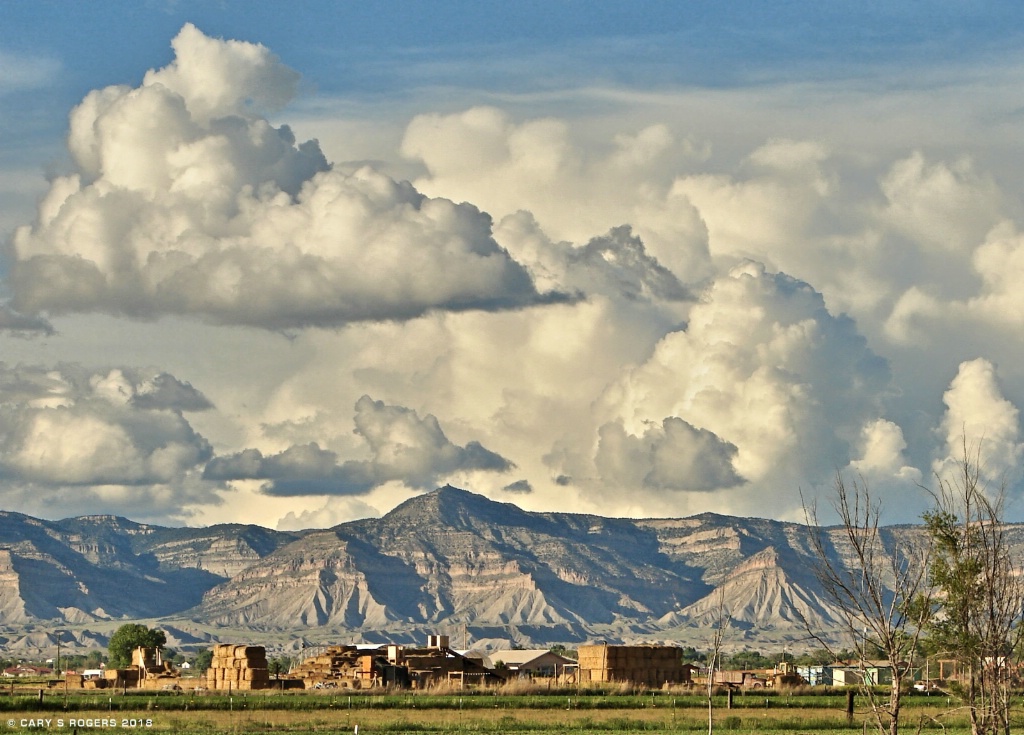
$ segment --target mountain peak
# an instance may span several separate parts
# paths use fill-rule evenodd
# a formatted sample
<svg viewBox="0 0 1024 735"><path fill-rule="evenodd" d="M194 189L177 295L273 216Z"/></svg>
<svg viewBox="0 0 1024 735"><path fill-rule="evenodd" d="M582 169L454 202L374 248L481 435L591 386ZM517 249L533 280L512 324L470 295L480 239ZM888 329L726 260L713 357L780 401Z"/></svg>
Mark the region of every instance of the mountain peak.
<svg viewBox="0 0 1024 735"><path fill-rule="evenodd" d="M130 534L149 534L158 528L135 522L125 517L114 515L86 515L76 517L66 518L55 522L56 526L68 531L88 529L103 529L107 531L124 532Z"/></svg>
<svg viewBox="0 0 1024 735"><path fill-rule="evenodd" d="M382 520L416 525L441 523L456 528L473 527L480 523L522 524L531 515L514 505L491 500L482 495L449 485L445 485L434 490L406 500L384 516Z"/></svg>

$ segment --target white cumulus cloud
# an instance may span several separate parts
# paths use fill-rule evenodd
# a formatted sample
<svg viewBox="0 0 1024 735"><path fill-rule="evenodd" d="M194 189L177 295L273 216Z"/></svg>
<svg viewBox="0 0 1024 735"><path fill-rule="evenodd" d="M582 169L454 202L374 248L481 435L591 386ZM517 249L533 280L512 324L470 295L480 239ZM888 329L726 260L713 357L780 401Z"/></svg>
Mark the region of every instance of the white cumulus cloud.
<svg viewBox="0 0 1024 735"><path fill-rule="evenodd" d="M955 482L966 449L968 461L977 462L980 477L985 487L994 492L1001 487L1014 488L1020 485L1020 462L1024 453L1018 408L1003 395L995 365L981 357L961 364L943 397L946 408L939 430L942 443L942 455L936 458L932 468L936 477Z"/></svg>
<svg viewBox="0 0 1024 735"><path fill-rule="evenodd" d="M625 475L620 472L609 477L605 446L612 437L632 443L632 451L618 451L614 455L632 460L631 474L637 478L637 449L652 441L650 425L659 426L678 466L659 466L656 450L643 477L646 486L681 487L666 480L671 470L684 476L689 447L700 447L691 462L696 466L705 461L704 480L690 487L702 490L736 488L718 498L719 503L749 512L761 492L783 493L775 509L798 505L797 486L821 482L850 460L864 422L878 417L890 377L886 362L872 352L850 319L828 312L821 295L807 284L749 261L716 280L702 302L691 310L686 328L666 334L645 363L631 370L604 395L604 408L616 422L602 431L597 457L602 484L615 486Z"/></svg>
<svg viewBox="0 0 1024 735"><path fill-rule="evenodd" d="M278 329L308 326L339 326L353 321L412 318L432 309L496 309L518 307L541 300L526 270L493 240L489 216L469 204L425 196L409 185L367 168L350 173L331 168L314 140L298 144L288 126L274 127L260 114L289 101L297 76L260 45L209 38L188 25L174 38L175 59L168 67L148 73L140 88L111 87L91 92L71 114L68 144L76 169L54 180L33 225L19 227L14 236L13 305L24 313L103 312L151 319L167 313L192 315L214 322Z"/></svg>
<svg viewBox="0 0 1024 735"><path fill-rule="evenodd" d="M690 169L707 155L704 148L660 123L612 136L599 153L585 147L565 120L552 117L515 121L507 112L491 107L476 107L451 115L421 114L409 123L402 146L404 155L422 162L429 172L415 181L418 187L429 194L473 201L499 218L526 209L553 238L579 242L629 222L654 258L680 278L691 282L710 274L707 228L687 196L672 186L677 171Z"/></svg>
<svg viewBox="0 0 1024 735"><path fill-rule="evenodd" d="M513 467L509 461L473 440L464 446L455 445L446 437L436 417L428 414L422 418L412 409L390 405L363 395L356 404L355 433L364 438L372 459L340 461L335 451L322 449L315 443L292 446L277 454L265 456L258 449L248 449L230 456L213 458L206 466L204 477L213 480L269 480L263 491L273 495L361 495L389 481L400 481L411 487L422 488L431 486L453 473L472 471L503 472Z"/></svg>
<svg viewBox="0 0 1024 735"><path fill-rule="evenodd" d="M736 447L720 439L707 429L697 429L678 417L664 419L660 426L649 427L642 436L628 435L620 423L610 423L602 426L595 462L603 480L626 488L640 487L653 489L707 491L724 489L740 484L742 480L733 469L732 462L736 454Z"/></svg>
<svg viewBox="0 0 1024 735"><path fill-rule="evenodd" d="M3 493L10 498L28 498L31 505L43 507L57 499L77 494L65 510L84 507L105 498L125 513L131 508L144 515L157 507L168 513L167 501L176 496L178 517L189 502L215 502L212 486L198 481L199 472L212 453L209 443L194 430L182 412L207 410L212 407L202 394L170 375L122 368L93 371L69 364L52 369L0 366L0 471L5 487Z"/></svg>

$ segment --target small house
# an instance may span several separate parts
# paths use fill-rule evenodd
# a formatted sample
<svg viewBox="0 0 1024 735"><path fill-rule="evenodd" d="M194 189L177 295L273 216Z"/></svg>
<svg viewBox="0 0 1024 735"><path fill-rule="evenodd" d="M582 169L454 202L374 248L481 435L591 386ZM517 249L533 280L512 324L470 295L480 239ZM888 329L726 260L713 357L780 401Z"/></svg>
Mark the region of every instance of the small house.
<svg viewBox="0 0 1024 735"><path fill-rule="evenodd" d="M572 670L576 668L577 664L575 660L560 655L546 649L524 649L520 650L499 650L490 652L484 662L490 669L505 669L510 676L527 677L561 677L565 672L567 667Z"/></svg>

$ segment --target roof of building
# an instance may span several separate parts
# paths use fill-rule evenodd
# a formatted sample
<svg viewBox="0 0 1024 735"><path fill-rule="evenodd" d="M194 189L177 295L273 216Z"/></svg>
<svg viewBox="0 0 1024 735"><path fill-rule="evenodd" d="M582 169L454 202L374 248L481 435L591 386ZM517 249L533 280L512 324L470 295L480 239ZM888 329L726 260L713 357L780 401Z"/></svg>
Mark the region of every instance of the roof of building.
<svg viewBox="0 0 1024 735"><path fill-rule="evenodd" d="M7 675L33 675L48 674L52 673L52 669L25 664L21 664L4 669L3 673Z"/></svg>
<svg viewBox="0 0 1024 735"><path fill-rule="evenodd" d="M575 660L562 656L547 649L510 649L490 651L487 657L495 664L500 661L510 668L521 668L545 658L543 665L556 664L560 665L569 664L576 664Z"/></svg>

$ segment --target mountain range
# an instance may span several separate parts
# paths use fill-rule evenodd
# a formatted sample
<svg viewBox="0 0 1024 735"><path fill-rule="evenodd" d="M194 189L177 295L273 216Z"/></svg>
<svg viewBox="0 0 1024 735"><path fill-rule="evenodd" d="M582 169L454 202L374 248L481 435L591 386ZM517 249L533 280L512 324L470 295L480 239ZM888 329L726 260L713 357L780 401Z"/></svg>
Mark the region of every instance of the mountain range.
<svg viewBox="0 0 1024 735"><path fill-rule="evenodd" d="M10 650L46 649L59 628L66 646L101 646L111 631L126 621L142 620L166 629L171 643L187 648L218 640L260 642L285 649L330 642L422 642L429 633L450 634L454 644L573 644L599 639L611 642L676 641L698 646L710 639L710 627L727 612L730 622L726 640L731 647L808 646L807 620L818 634L839 635L838 612L823 594L813 571L818 560L805 524L707 514L677 519L617 519L584 514L531 512L448 486L408 500L382 517L349 522L324 530L283 532L250 525L220 525L203 528L165 528L107 515L48 521L0 511L0 645ZM882 529L887 547L922 536L921 527L895 526ZM849 561L839 529L824 529L833 564ZM1013 526L1012 540L1024 548L1024 529Z"/></svg>

